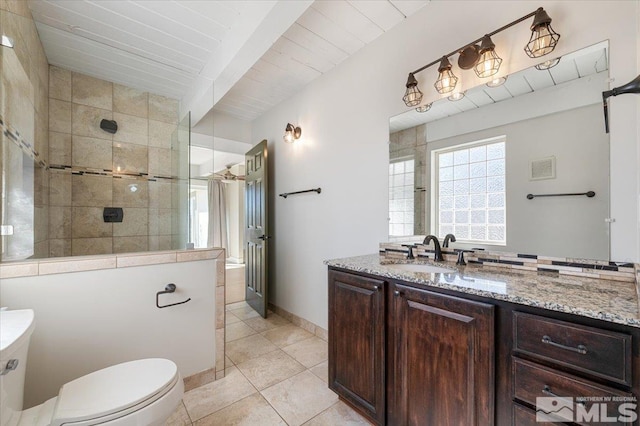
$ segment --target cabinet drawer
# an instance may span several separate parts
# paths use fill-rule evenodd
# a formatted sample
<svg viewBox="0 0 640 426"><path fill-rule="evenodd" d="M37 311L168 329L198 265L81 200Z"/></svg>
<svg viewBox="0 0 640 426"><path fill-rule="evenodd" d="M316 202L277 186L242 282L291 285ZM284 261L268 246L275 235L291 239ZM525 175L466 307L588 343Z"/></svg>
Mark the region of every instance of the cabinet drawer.
<svg viewBox="0 0 640 426"><path fill-rule="evenodd" d="M536 420L536 411L533 410L516 403L513 403L513 426L542 426L561 425L564 423L550 422L544 422Z"/></svg>
<svg viewBox="0 0 640 426"><path fill-rule="evenodd" d="M631 336L625 334L603 330L529 314L514 312L514 347L516 351L541 358L569 368L629 386L631 386Z"/></svg>
<svg viewBox="0 0 640 426"><path fill-rule="evenodd" d="M575 412L577 416L579 410L594 413L596 409L601 415L605 409L602 405L606 401L606 413L611 416L619 417L619 405L632 401L632 394L620 391L536 364L531 362L513 357L513 380L514 398L536 407L536 397L556 397L563 406L569 407L569 413ZM599 406L592 409L593 404L598 404ZM581 398L589 398L582 402ZM579 403L583 407L576 407Z"/></svg>

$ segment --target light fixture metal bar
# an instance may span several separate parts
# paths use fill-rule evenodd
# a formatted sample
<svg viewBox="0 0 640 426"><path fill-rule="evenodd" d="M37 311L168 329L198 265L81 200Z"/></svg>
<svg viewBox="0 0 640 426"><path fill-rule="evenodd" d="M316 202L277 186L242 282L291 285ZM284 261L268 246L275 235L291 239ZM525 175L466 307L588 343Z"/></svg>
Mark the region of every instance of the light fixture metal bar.
<svg viewBox="0 0 640 426"><path fill-rule="evenodd" d="M485 35L492 36L507 29L536 15L536 14L540 8L539 8L534 11L497 29ZM474 45L482 41L483 36L443 56L448 58L460 52L466 48L470 46ZM442 57L441 55L438 59L412 72L414 75L432 66L441 62Z"/></svg>

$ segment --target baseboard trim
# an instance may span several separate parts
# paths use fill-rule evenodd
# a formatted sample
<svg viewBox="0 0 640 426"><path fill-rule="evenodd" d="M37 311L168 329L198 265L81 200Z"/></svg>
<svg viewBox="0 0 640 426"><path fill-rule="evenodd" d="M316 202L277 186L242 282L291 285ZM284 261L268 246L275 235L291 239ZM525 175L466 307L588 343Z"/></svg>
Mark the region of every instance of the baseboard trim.
<svg viewBox="0 0 640 426"><path fill-rule="evenodd" d="M328 341L328 331L325 329L313 323L290 312L271 303L269 303L269 308L275 313L281 316L291 322L295 325L300 327L313 334L324 341Z"/></svg>
<svg viewBox="0 0 640 426"><path fill-rule="evenodd" d="M216 380L216 368L211 368L194 374L184 378L183 380L184 384L184 391L186 392L201 386L212 382Z"/></svg>

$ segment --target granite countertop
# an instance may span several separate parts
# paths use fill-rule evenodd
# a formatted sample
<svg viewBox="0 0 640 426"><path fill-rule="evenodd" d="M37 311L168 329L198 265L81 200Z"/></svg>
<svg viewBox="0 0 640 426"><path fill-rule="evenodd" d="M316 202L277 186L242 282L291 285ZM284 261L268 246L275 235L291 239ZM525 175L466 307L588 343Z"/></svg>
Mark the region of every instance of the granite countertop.
<svg viewBox="0 0 640 426"><path fill-rule="evenodd" d="M507 270L475 265L458 266L451 262L428 263L432 265L450 268L452 273L428 273L399 270L387 265L405 263L427 263L423 261L391 260L377 254L330 260L324 262L329 266L420 284L431 287L446 289L508 302L593 318L640 328L640 314L635 283L554 274L554 273Z"/></svg>

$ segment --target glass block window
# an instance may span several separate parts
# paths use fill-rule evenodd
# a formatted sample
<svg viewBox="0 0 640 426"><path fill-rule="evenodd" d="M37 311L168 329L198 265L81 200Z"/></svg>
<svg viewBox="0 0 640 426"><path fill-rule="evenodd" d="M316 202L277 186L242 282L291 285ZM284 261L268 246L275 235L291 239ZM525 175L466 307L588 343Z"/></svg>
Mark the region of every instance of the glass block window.
<svg viewBox="0 0 640 426"><path fill-rule="evenodd" d="M414 234L414 158L397 161L392 160L389 165L389 235L394 236L409 236Z"/></svg>
<svg viewBox="0 0 640 426"><path fill-rule="evenodd" d="M435 165L437 185L436 215L437 235L441 238L450 233L455 235L457 240L502 245L506 244L505 149L505 139L503 137L486 142L455 147L435 153Z"/></svg>

